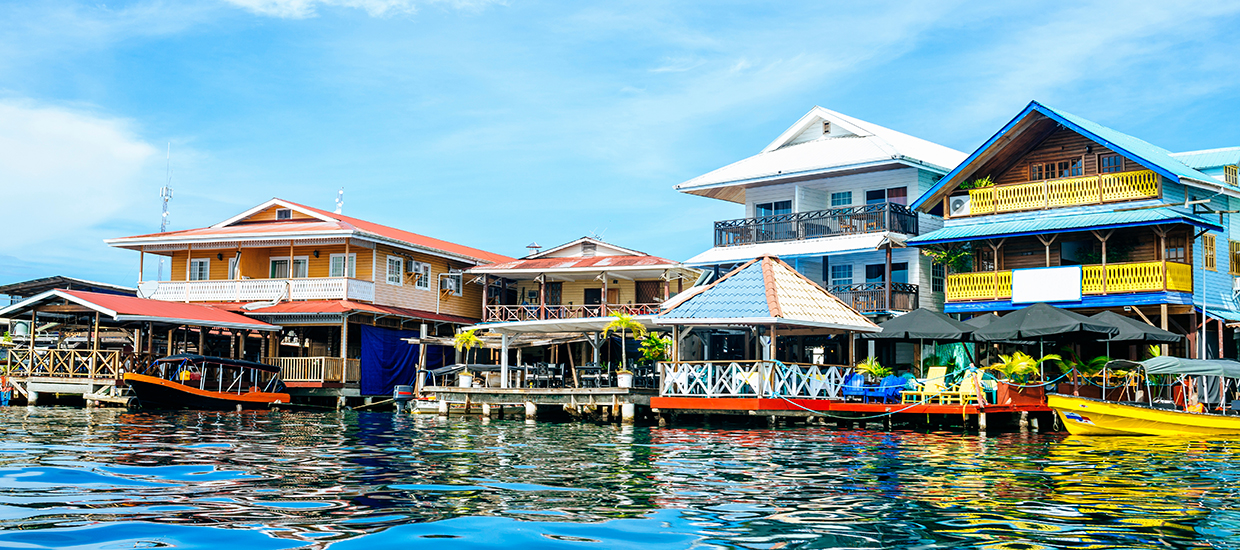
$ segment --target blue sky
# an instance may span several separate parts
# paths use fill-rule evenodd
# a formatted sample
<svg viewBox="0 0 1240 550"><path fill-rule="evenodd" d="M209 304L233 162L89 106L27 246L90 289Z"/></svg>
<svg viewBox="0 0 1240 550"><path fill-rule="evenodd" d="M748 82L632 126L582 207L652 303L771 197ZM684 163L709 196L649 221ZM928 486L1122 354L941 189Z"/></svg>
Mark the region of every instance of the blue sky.
<svg viewBox="0 0 1240 550"><path fill-rule="evenodd" d="M214 2L0 3L0 190L4 237L0 242L0 283L58 274L131 285L136 280L137 254L104 246L101 239L157 231L167 145L172 143L172 230L209 225L274 196L329 209L342 186L347 214L513 256L532 240L550 246L593 232L616 244L682 260L711 246L711 222L741 216L741 206L672 192L676 184L757 152L815 104L970 152L1034 98L1176 151L1240 145L1240 2L1042 2L1019 4L940 1L843 3L605 2L350 0L222 0Z"/></svg>

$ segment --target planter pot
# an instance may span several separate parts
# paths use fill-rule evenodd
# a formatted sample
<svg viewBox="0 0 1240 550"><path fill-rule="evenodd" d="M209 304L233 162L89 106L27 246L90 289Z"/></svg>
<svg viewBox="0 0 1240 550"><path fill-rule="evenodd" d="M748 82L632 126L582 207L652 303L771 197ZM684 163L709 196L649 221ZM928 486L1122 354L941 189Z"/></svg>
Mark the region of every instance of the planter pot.
<svg viewBox="0 0 1240 550"><path fill-rule="evenodd" d="M458 387L467 388L472 386L473 380L473 376L466 374L459 374L458 377Z"/></svg>
<svg viewBox="0 0 1240 550"><path fill-rule="evenodd" d="M616 375L617 383L617 387L622 388L632 388L633 380L633 374L629 373L620 373Z"/></svg>

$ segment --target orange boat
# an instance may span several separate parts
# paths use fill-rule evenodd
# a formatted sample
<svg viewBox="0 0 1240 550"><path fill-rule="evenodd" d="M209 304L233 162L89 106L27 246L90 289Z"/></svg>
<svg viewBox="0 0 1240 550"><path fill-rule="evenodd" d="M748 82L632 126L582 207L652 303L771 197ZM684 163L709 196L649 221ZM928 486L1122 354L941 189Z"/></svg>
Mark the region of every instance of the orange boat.
<svg viewBox="0 0 1240 550"><path fill-rule="evenodd" d="M275 404L290 403L290 394L280 392L284 387L279 377L279 367L248 361L189 354L180 354L161 359L151 364L144 373L125 373L124 379L135 395L132 405L154 408L217 410L252 409L268 408Z"/></svg>

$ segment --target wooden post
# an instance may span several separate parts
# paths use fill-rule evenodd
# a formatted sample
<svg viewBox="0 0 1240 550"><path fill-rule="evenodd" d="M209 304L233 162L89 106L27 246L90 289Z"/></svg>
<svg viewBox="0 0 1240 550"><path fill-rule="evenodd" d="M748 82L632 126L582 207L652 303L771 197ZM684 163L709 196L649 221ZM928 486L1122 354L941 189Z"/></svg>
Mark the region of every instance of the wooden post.
<svg viewBox="0 0 1240 550"><path fill-rule="evenodd" d="M483 322L492 321L493 319L488 318L489 283L489 275L484 274L483 277L482 306L482 318Z"/></svg>
<svg viewBox="0 0 1240 550"><path fill-rule="evenodd" d="M856 364L855 357L855 347L854 336L852 331L846 331L846 335L848 342L848 356L849 366Z"/></svg>
<svg viewBox="0 0 1240 550"><path fill-rule="evenodd" d="M153 323L148 322L147 327L147 341L146 352L149 357L155 355L153 338L154 332L153 327Z"/></svg>
<svg viewBox="0 0 1240 550"><path fill-rule="evenodd" d="M1107 294L1107 253L1107 242L1110 236L1113 234L1114 230L1104 232L1094 231L1090 232L1101 241L1101 274L1102 294Z"/></svg>
<svg viewBox="0 0 1240 550"><path fill-rule="evenodd" d="M539 278L539 319L546 319L546 289L545 274L541 274Z"/></svg>
<svg viewBox="0 0 1240 550"><path fill-rule="evenodd" d="M92 335L92 351L96 352L99 351L100 337L99 333L100 329L100 313L96 311Z"/></svg>
<svg viewBox="0 0 1240 550"><path fill-rule="evenodd" d="M143 282L144 266L145 247L143 245L140 249L140 258L138 278L138 282L139 284Z"/></svg>
<svg viewBox="0 0 1240 550"><path fill-rule="evenodd" d="M1165 303L1160 304L1160 327L1164 330L1168 330L1169 326L1168 309L1168 305ZM1165 343L1161 345L1161 352L1165 357L1169 352L1169 345ZM1164 266L1165 264L1165 258L1164 260Z"/></svg>
<svg viewBox="0 0 1240 550"><path fill-rule="evenodd" d="M885 263L885 285L884 290L885 296L884 309L890 311L891 307L892 281L892 249L890 244L886 248Z"/></svg>
<svg viewBox="0 0 1240 550"><path fill-rule="evenodd" d="M294 270L294 242L290 239L289 248L288 271L288 278L291 279L293 278ZM292 299L291 292L289 297L290 301ZM403 281L403 272L402 274L402 283Z"/></svg>
<svg viewBox="0 0 1240 550"><path fill-rule="evenodd" d="M600 317L604 317L608 315L607 305L608 293L608 285L607 276L605 272L601 274L603 278L603 283L601 300Z"/></svg>
<svg viewBox="0 0 1240 550"><path fill-rule="evenodd" d="M1058 235L1059 234L1053 234L1048 237L1047 236L1039 235L1036 237L1044 244L1045 254L1045 267L1051 267L1050 247L1055 241Z"/></svg>
<svg viewBox="0 0 1240 550"><path fill-rule="evenodd" d="M198 347L197 352L201 355L206 355L205 350L205 339L207 330L207 327L200 326L199 329Z"/></svg>
<svg viewBox="0 0 1240 550"><path fill-rule="evenodd" d="M342 320L341 328L340 353L340 358L343 360L347 359L348 328L348 318L346 314Z"/></svg>
<svg viewBox="0 0 1240 550"><path fill-rule="evenodd" d="M1216 359L1221 359L1225 358L1224 347L1224 323L1222 319L1217 319L1216 321L1218 326L1217 341L1218 348L1216 354Z"/></svg>

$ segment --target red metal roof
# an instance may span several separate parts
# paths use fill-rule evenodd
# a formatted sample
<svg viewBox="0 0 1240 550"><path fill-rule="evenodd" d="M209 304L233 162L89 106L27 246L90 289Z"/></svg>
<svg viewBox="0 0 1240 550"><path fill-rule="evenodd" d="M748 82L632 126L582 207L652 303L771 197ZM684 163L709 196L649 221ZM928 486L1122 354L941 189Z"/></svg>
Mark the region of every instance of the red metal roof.
<svg viewBox="0 0 1240 550"><path fill-rule="evenodd" d="M238 223L218 228L209 227L133 236L128 238L145 238L206 237L210 236L229 237L248 234L281 234L296 233L354 231L372 234L416 246L474 259L484 263L494 263L512 261L511 257L493 253L355 218L322 210L280 199L275 199L284 204L315 213L336 221L304 220L273 221L256 223Z"/></svg>
<svg viewBox="0 0 1240 550"><path fill-rule="evenodd" d="M253 315L314 314L337 314L351 312L360 312L384 315L392 315L429 320L466 324L476 323L478 319L436 313L420 310L379 305L343 300L330 301L317 300L313 301L300 301L282 302L273 306L245 312L240 303L214 303L215 307L232 311L243 312Z"/></svg>
<svg viewBox="0 0 1240 550"><path fill-rule="evenodd" d="M674 267L680 265L675 261L655 256L646 255L642 256L598 256L586 258L580 257L545 258L517 260L475 268L474 271L480 271L491 272L505 270L541 270L552 271L560 269L589 268L597 268L601 270L619 267Z"/></svg>
<svg viewBox="0 0 1240 550"><path fill-rule="evenodd" d="M219 308L208 305L174 302L76 290L56 290L55 292L72 298L85 305L115 312L118 320L137 320L132 318L166 323L212 326L222 326L234 328L248 328L260 330L273 330L279 327Z"/></svg>

